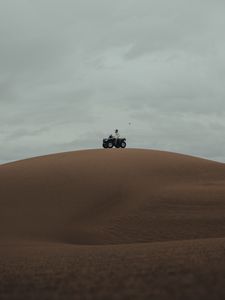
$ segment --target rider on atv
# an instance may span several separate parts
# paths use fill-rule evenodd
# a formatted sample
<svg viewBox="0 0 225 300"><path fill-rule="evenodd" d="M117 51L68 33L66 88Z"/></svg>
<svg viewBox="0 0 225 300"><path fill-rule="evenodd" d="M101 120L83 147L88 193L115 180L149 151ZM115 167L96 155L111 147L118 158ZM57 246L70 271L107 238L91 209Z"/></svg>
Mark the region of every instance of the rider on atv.
<svg viewBox="0 0 225 300"><path fill-rule="evenodd" d="M115 133L116 134L112 135L115 139L119 139L120 137L120 135L118 129L117 130L116 128Z"/></svg>
<svg viewBox="0 0 225 300"><path fill-rule="evenodd" d="M125 148L126 146L126 138L124 138L120 137L120 135L118 129L116 129L115 132L115 134L111 134L108 138L104 138L103 141L103 147L106 148L113 148L115 146L117 148Z"/></svg>

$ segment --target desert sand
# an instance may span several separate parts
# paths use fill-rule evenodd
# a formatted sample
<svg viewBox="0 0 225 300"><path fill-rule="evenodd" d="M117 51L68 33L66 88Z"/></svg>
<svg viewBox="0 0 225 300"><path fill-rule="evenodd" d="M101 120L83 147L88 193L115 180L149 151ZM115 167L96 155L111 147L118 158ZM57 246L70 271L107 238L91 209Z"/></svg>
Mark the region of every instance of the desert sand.
<svg viewBox="0 0 225 300"><path fill-rule="evenodd" d="M0 299L225 299L225 164L180 154L160 151L133 149L110 149L78 151L49 155L0 165Z"/></svg>

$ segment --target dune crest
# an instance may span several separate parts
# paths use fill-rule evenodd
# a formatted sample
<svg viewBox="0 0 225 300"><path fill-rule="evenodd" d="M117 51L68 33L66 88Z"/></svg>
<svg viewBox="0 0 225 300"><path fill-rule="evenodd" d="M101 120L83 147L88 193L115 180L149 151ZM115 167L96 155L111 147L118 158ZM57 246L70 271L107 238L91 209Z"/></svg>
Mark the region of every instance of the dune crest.
<svg viewBox="0 0 225 300"><path fill-rule="evenodd" d="M121 244L186 239L224 237L225 227L225 164L173 153L160 151L131 149L115 149L113 150L90 150L56 154L24 160L0 166L0 239L24 239L43 240L79 244Z"/></svg>

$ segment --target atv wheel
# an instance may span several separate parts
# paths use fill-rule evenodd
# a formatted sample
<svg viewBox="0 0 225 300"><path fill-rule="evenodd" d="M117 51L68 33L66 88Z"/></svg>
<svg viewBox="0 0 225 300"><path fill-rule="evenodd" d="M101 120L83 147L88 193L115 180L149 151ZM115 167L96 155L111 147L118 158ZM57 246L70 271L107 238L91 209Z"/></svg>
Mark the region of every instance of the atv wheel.
<svg viewBox="0 0 225 300"><path fill-rule="evenodd" d="M121 148L126 148L126 142L122 142L121 144Z"/></svg>
<svg viewBox="0 0 225 300"><path fill-rule="evenodd" d="M103 148L106 148L104 149L108 148L108 144L104 143L103 146Z"/></svg>
<svg viewBox="0 0 225 300"><path fill-rule="evenodd" d="M108 148L113 148L113 143L111 142L108 143Z"/></svg>

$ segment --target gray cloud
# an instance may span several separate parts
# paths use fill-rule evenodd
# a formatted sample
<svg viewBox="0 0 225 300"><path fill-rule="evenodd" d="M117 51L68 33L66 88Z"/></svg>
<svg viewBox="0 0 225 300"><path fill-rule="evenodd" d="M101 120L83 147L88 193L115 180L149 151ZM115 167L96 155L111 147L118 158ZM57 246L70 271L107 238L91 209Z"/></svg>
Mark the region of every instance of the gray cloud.
<svg viewBox="0 0 225 300"><path fill-rule="evenodd" d="M225 5L222 1L196 0L187 1L181 0L126 0L122 1L100 0L31 0L12 1L0 0L0 135L1 149L0 162L4 162L47 153L77 149L100 147L102 137L108 134L117 126L127 136L129 147L155 148L186 153L218 160L225 162L225 145L224 141L225 113L225 46L223 29L225 24L224 11Z"/></svg>

